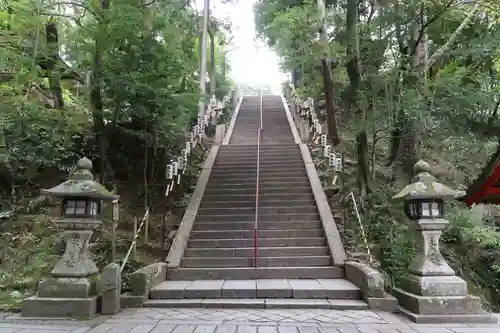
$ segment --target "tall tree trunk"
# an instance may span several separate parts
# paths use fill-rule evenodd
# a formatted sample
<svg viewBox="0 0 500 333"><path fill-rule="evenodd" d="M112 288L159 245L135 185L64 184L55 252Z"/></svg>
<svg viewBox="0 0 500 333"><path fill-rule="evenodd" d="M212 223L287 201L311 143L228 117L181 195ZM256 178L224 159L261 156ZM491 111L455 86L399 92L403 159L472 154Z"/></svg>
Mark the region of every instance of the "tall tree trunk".
<svg viewBox="0 0 500 333"><path fill-rule="evenodd" d="M416 87L419 108L424 108L423 104L425 99L426 79L428 59L428 52L426 26L425 15L423 7L420 14L421 20L419 29L416 25L411 29L412 37L410 40L409 48L414 50L411 56L411 70L407 82L410 82L412 86ZM413 166L421 156L420 151L422 132L421 124L412 117L405 113L401 113L401 137L396 155L396 162L395 166L401 170L407 178L407 181L411 181Z"/></svg>
<svg viewBox="0 0 500 333"><path fill-rule="evenodd" d="M216 86L215 73L215 35L211 28L210 33L210 91L210 97L214 95L215 93Z"/></svg>
<svg viewBox="0 0 500 333"><path fill-rule="evenodd" d="M13 189L14 179L14 170L11 164L8 160L8 155L9 153L7 148L5 135L4 130L0 127L0 156L2 161L3 161L0 165L0 198L1 199L0 205L5 201L12 205L13 196L11 194Z"/></svg>
<svg viewBox="0 0 500 333"><path fill-rule="evenodd" d="M350 90L349 103L351 111L356 114L357 118L362 122L366 122L366 115L365 111L361 110L357 101L361 82L361 61L359 51L359 37L357 29L358 17L358 5L357 0L347 0L346 23L347 46L346 53L347 59L346 68L350 81ZM362 128L356 135L357 158L358 162L357 166L358 171L357 184L363 196L370 192L371 184L371 175L369 165L368 141L366 129Z"/></svg>
<svg viewBox="0 0 500 333"><path fill-rule="evenodd" d="M337 107L334 99L332 73L331 75L330 49L327 32L326 21L325 5L323 0L317 0L318 9L320 13L320 23L319 30L323 47L323 54L321 58L321 63L326 109L327 121L328 137L332 146L337 146L340 142L340 137L336 117Z"/></svg>
<svg viewBox="0 0 500 333"><path fill-rule="evenodd" d="M61 84L60 71L58 67L59 53L58 32L57 27L55 22L48 22L45 24L45 28L47 51L46 57L47 65L47 70L50 90L51 90L54 108L59 109L64 108L64 102Z"/></svg>
<svg viewBox="0 0 500 333"><path fill-rule="evenodd" d="M153 34L154 24L154 9L155 3L148 0L140 0L139 2L144 11L143 14L143 40L145 52L143 59L147 62L151 61L154 56L152 49L155 42ZM147 125L151 122L147 119L144 127L145 137L144 146L145 144L144 155L143 181L144 187L144 209L146 209L153 203L150 202L149 179L153 177L155 159L149 159L149 154L150 150L149 143L149 132L150 130L155 137L154 128Z"/></svg>
<svg viewBox="0 0 500 333"><path fill-rule="evenodd" d="M304 87L305 86L304 73L305 69L304 66L305 62L303 59L300 64L300 68L298 69L299 73L299 82L300 87ZM303 57L304 55L304 50L303 52Z"/></svg>
<svg viewBox="0 0 500 333"><path fill-rule="evenodd" d="M300 69L295 66L294 66L292 70L292 82L295 88L298 88L301 80Z"/></svg>
<svg viewBox="0 0 500 333"><path fill-rule="evenodd" d="M399 17L401 14L401 10L399 2L397 0L395 3L396 16L395 29L397 43L399 48L400 58L399 71L397 75L393 89L389 89L388 93L394 95L397 105L400 105L400 93L405 83L403 80L407 77L406 73L408 66L408 47L405 43L403 32L403 22ZM401 141L402 133L401 129L403 125L401 120L404 116L402 111L400 108L396 108L390 120L391 122L391 135L389 145L389 157L387 166L393 165L397 158L399 146Z"/></svg>
<svg viewBox="0 0 500 333"><path fill-rule="evenodd" d="M107 176L113 178L114 174L112 166L108 157L109 143L105 130L105 125L103 112L104 108L102 96L102 55L107 34L107 20L106 15L110 5L110 0L102 0L98 21L99 28L95 38L95 50L90 79L90 107L93 120L93 124L94 134L99 145L100 163L100 168L99 172L102 178L101 181L105 184Z"/></svg>

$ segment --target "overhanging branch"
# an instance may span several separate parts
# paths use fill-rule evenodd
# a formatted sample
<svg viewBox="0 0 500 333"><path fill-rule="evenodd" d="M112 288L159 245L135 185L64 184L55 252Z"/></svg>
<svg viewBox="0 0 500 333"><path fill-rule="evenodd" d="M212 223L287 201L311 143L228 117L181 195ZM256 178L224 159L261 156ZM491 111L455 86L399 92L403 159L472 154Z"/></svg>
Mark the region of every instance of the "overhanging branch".
<svg viewBox="0 0 500 333"><path fill-rule="evenodd" d="M465 28L467 27L474 16L481 6L481 2L477 1L474 6L467 16L443 46L438 49L429 59L428 68L431 68L443 55L445 53L451 49L452 45Z"/></svg>

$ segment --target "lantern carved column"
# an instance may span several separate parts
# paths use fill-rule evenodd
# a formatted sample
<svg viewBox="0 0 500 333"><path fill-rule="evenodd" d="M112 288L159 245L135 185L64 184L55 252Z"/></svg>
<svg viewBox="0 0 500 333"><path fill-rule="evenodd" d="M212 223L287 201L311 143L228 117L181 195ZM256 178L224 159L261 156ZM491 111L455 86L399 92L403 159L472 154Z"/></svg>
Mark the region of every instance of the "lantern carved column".
<svg viewBox="0 0 500 333"><path fill-rule="evenodd" d="M90 317L96 313L97 299L101 289L101 278L98 269L89 252L89 243L93 232L101 226L100 211L101 202L115 200L118 196L108 191L100 184L94 181L94 177L91 172L92 164L88 158L83 158L78 161L75 170L67 181L53 188L41 191L44 195L62 198L62 216L54 221L63 232L66 243L66 250L51 272L51 277L40 282L37 295L23 300L22 315L32 317L52 316L57 317Z"/></svg>
<svg viewBox="0 0 500 333"><path fill-rule="evenodd" d="M483 322L487 323L496 322L496 318L485 312L482 308L480 298L475 296L468 295L467 282L455 275L455 273L440 253L439 240L442 232L449 223L444 217L444 201L456 199L463 196L463 192L454 190L438 182L430 173L430 167L426 162L421 160L415 164L414 169L415 176L412 183L407 186L392 199L404 201L405 213L415 226L418 254L410 266L408 276L401 281L401 288L394 288L395 295L401 308L401 312L417 323L456 323Z"/></svg>

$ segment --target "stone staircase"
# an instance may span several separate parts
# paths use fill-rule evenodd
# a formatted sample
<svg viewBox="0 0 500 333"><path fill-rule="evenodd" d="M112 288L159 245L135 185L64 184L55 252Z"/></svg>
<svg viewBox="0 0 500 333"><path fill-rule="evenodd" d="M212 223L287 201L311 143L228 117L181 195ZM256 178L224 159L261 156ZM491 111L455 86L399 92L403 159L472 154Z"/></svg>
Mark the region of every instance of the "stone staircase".
<svg viewBox="0 0 500 333"><path fill-rule="evenodd" d="M236 307L277 308L304 307L346 309L366 309L367 305L362 299L361 289L344 279L344 268L333 266L330 250L299 146L294 141L281 96L263 96L262 129L260 153L258 228L258 267L255 267L254 246L254 232L257 180L257 134L261 124L260 97L245 97L240 108L229 144L219 148L181 263L181 267L167 271L167 280L150 290L150 299L143 305L151 307Z"/></svg>

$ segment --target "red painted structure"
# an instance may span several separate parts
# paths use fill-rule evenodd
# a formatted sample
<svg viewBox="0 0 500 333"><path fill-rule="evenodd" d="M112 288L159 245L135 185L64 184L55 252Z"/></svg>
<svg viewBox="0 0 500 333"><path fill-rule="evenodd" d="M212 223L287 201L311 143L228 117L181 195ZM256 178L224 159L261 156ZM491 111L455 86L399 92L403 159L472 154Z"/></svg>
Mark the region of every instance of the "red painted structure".
<svg viewBox="0 0 500 333"><path fill-rule="evenodd" d="M474 204L493 204L500 205L500 143L498 148L489 161L481 174L471 186L467 190L466 194L462 199L468 206L472 206Z"/></svg>

